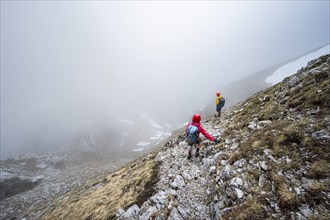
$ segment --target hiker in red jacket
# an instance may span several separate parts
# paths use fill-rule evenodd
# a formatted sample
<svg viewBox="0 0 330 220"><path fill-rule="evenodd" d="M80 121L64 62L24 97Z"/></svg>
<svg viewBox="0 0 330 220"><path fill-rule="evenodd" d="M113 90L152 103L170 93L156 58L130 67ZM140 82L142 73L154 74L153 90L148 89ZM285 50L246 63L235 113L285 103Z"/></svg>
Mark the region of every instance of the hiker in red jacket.
<svg viewBox="0 0 330 220"><path fill-rule="evenodd" d="M200 125L201 117L199 114L194 114L192 118L192 122L187 125L185 134L186 140L189 146L188 151L188 159L192 158L191 157L192 150L192 146L195 145L196 149L195 157L197 157L199 156L199 152L201 145L202 140L199 136L200 132L201 133L208 139L215 142L215 143L219 143L220 141L215 139L214 137L207 133L207 131Z"/></svg>

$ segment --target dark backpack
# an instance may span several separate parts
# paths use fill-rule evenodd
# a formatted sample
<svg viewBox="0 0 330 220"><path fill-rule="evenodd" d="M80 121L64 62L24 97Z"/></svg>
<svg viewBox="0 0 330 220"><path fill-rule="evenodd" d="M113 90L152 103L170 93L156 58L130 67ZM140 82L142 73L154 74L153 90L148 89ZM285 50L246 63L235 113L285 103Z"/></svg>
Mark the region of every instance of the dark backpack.
<svg viewBox="0 0 330 220"><path fill-rule="evenodd" d="M198 135L198 127L194 125L193 126L192 124L188 126L186 136L186 141L188 144L188 145L192 146L196 142Z"/></svg>
<svg viewBox="0 0 330 220"><path fill-rule="evenodd" d="M220 104L219 102L221 109L225 104L225 99L222 97L220 100Z"/></svg>

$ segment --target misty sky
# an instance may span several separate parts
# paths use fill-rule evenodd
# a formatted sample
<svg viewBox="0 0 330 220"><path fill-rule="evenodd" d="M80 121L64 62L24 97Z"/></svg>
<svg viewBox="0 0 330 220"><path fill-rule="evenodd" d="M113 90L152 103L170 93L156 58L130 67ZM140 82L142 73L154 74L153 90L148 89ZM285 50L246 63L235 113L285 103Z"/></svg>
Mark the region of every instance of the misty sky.
<svg viewBox="0 0 330 220"><path fill-rule="evenodd" d="M111 1L1 1L1 150L29 144L26 140L30 137L46 136L45 131L68 135L91 127L104 126L119 117L129 118L130 111L143 111L173 124L174 120L184 121L191 117L181 119L183 114L200 108L225 84L259 70L297 56L314 49L329 44L329 1L211 1L207 2L191 1L176 2L172 1L125 1L121 2Z"/></svg>

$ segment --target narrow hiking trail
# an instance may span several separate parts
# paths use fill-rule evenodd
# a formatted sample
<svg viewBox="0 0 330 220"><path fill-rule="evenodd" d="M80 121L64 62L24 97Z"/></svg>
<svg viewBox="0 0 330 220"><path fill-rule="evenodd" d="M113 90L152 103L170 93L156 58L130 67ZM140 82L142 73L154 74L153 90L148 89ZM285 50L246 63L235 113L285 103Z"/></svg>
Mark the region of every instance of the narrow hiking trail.
<svg viewBox="0 0 330 220"><path fill-rule="evenodd" d="M188 161L187 156L188 146L182 135L167 143L164 151L159 152L155 160L161 162L158 174L159 180L155 186L157 193L144 203L140 208L136 205L130 207L126 212L119 210L117 216L120 219L149 219L156 214L157 219L211 219L211 206L215 193L215 181L213 175L216 171L216 158L220 154L213 155L209 155L215 145L204 138L203 147L200 152L199 157L195 158L195 150L193 147L193 157ZM216 138L220 138L223 131L220 125L214 126L214 119L212 119L201 124L210 134Z"/></svg>

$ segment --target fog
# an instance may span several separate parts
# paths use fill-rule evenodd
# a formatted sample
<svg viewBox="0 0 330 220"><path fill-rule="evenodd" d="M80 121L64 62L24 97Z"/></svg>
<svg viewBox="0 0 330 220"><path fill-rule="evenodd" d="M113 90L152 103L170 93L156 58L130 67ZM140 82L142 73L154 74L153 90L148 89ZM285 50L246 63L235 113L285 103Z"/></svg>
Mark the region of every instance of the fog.
<svg viewBox="0 0 330 220"><path fill-rule="evenodd" d="M329 43L329 1L233 1L211 1L207 2L193 1L125 1L121 2L113 1L1 1L1 159L24 153L26 149L36 147L46 150L69 147L72 140L87 132L93 133L97 137L108 137L102 147L117 149L121 143L118 139L124 130L128 134L136 132L135 138L143 139L139 132L150 129L141 116L146 115L155 121L169 125L163 131L170 131L178 125L190 119L193 112L201 108L215 92L228 83L261 69L292 58ZM125 120L132 123L121 123Z"/></svg>

